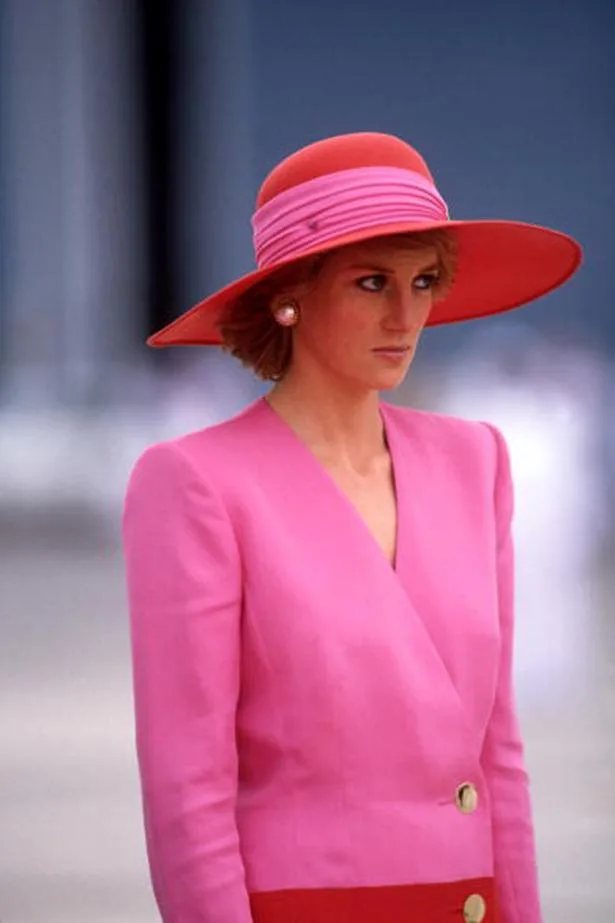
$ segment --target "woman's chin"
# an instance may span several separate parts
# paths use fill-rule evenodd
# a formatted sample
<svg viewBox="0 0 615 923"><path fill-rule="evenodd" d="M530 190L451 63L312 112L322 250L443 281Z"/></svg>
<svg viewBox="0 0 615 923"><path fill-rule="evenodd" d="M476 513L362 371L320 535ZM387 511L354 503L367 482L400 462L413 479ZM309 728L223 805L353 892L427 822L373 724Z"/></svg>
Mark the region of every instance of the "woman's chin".
<svg viewBox="0 0 615 923"><path fill-rule="evenodd" d="M408 372L410 363L406 363L398 368L382 369L375 372L371 368L367 373L359 374L346 373L345 378L347 382L352 381L360 390L375 391L394 390L402 384Z"/></svg>
<svg viewBox="0 0 615 923"><path fill-rule="evenodd" d="M374 390L392 390L401 385L408 371L408 366L402 368L389 370L374 377L374 382L372 386Z"/></svg>

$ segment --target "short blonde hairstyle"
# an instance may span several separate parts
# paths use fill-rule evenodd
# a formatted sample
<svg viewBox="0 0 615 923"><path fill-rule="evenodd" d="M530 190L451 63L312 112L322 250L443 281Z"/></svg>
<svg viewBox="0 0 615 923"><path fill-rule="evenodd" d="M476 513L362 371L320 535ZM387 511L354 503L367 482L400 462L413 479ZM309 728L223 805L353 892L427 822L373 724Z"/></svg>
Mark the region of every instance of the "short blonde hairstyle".
<svg viewBox="0 0 615 923"><path fill-rule="evenodd" d="M336 251L331 250L299 261L281 269L232 302L222 313L217 324L222 340L222 347L238 359L262 380L279 381L284 377L292 360L292 328L282 326L275 321L271 309L271 303L280 293L315 281L327 257ZM382 242L395 247L415 249L431 246L436 249L439 267L439 277L434 289L434 300L441 300L450 290L455 275L457 251L456 242L452 234L446 230L437 230L404 234L380 238Z"/></svg>

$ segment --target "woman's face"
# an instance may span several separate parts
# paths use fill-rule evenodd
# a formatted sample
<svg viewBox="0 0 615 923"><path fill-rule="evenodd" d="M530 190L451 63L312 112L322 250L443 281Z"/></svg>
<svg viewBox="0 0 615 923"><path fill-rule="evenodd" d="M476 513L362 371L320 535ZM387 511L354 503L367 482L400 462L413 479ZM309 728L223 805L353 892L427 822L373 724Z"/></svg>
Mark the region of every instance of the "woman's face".
<svg viewBox="0 0 615 923"><path fill-rule="evenodd" d="M300 322L294 331L291 373L320 371L347 389L364 390L385 390L397 387L402 381L412 361L420 335L430 312L438 277L437 250L433 247L411 248L375 240L343 248L326 257L315 281L309 284L299 296Z"/></svg>

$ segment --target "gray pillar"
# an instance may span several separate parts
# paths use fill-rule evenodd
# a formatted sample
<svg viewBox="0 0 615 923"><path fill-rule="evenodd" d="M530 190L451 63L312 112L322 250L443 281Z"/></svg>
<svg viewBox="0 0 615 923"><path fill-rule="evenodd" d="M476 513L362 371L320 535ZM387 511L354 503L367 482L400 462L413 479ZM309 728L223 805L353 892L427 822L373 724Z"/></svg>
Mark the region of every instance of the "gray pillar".
<svg viewBox="0 0 615 923"><path fill-rule="evenodd" d="M6 208L3 231L5 246L2 310L3 399L15 404L42 405L55 401L86 404L114 379L109 364L124 365L130 354L134 329L144 308L144 255L142 241L142 195L138 165L139 137L136 109L137 72L135 59L133 4L127 0L4 0L2 59L2 193Z"/></svg>

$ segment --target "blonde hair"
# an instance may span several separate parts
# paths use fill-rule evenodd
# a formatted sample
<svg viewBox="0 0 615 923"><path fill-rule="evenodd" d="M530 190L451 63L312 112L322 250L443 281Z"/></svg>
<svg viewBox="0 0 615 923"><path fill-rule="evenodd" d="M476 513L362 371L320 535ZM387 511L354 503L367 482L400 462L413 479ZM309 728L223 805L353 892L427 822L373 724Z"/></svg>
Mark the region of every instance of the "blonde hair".
<svg viewBox="0 0 615 923"><path fill-rule="evenodd" d="M221 335L223 348L239 360L263 380L279 381L285 376L292 359L292 328L280 326L271 313L271 301L284 291L315 282L326 258L336 251L331 250L297 262L274 273L229 304L220 316L217 325ZM396 247L415 249L431 246L436 249L439 267L439 277L434 287L434 300L441 300L450 290L455 275L457 251L456 242L452 234L445 230L437 230L396 235L378 239L384 243Z"/></svg>

